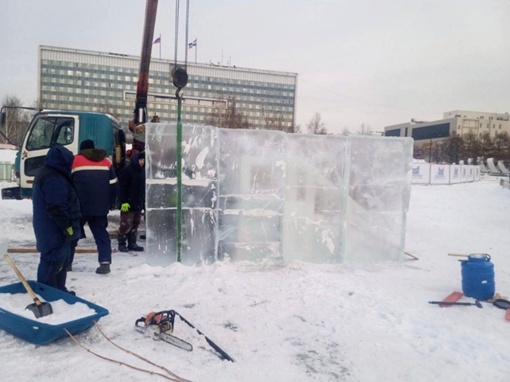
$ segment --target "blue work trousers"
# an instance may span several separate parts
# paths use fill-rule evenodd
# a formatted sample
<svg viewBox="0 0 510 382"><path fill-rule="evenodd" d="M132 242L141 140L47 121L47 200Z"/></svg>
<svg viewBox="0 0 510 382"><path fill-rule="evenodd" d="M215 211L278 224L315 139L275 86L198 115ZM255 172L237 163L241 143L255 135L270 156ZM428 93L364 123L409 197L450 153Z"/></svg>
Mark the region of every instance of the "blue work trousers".
<svg viewBox="0 0 510 382"><path fill-rule="evenodd" d="M41 253L37 274L37 281L41 283L67 292L66 284L67 268L71 251L71 247L69 243L63 243L61 246L54 248L47 252Z"/></svg>
<svg viewBox="0 0 510 382"><path fill-rule="evenodd" d="M85 216L81 218L81 223L83 235L82 239L85 238L84 224L87 223L93 235L98 251L98 263L110 263L111 265L112 259L111 240L107 230L108 222L107 216ZM71 265L74 258L74 254L78 241L75 241L72 246L71 255Z"/></svg>

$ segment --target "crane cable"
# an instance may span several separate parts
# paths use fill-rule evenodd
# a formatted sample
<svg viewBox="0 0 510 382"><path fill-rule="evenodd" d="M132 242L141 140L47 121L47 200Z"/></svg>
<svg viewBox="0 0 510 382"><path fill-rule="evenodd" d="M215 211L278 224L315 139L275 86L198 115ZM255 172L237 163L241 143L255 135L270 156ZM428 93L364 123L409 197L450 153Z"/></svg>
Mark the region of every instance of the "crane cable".
<svg viewBox="0 0 510 382"><path fill-rule="evenodd" d="M178 55L178 45L179 37L178 39L179 26L180 0L176 0L175 28L175 41L174 66L171 72L172 81L175 87L177 87L176 96L179 100L181 90L186 86L188 81L187 66L187 42L185 39L185 56L184 67L178 65L177 57ZM187 0L186 18L186 32L185 37L187 40L188 36L189 12L189 0Z"/></svg>
<svg viewBox="0 0 510 382"><path fill-rule="evenodd" d="M177 67L178 44L179 21L179 7L180 1L176 0L175 22L175 35L174 54L174 68Z"/></svg>
<svg viewBox="0 0 510 382"><path fill-rule="evenodd" d="M186 19L185 38L184 42L185 56L185 68L187 71L188 53L189 48L188 44L189 38L188 33L189 27L188 29L189 23L189 0L187 0L186 5Z"/></svg>
<svg viewBox="0 0 510 382"><path fill-rule="evenodd" d="M177 104L177 115L176 138L176 153L177 159L176 167L177 177L176 226L176 247L176 261L181 263L182 237L182 121L181 117L182 113L182 98L181 91L186 86L188 81L187 66L187 43L188 35L189 13L189 0L187 0L186 12L185 57L184 67L180 67L177 62L178 42L179 16L179 6L180 1L176 0L176 16L175 23L176 27L175 34L175 48L174 67L171 72L173 85L177 88L176 92Z"/></svg>

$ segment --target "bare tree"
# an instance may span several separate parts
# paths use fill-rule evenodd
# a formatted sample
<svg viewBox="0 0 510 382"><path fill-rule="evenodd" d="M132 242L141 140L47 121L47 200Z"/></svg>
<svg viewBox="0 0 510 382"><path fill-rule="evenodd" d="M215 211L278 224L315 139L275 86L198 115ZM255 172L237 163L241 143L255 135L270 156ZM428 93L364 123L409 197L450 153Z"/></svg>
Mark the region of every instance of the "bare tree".
<svg viewBox="0 0 510 382"><path fill-rule="evenodd" d="M100 105L99 111L103 113L109 114L118 120L121 118L120 114L116 108L112 105L109 99L105 98L103 98Z"/></svg>
<svg viewBox="0 0 510 382"><path fill-rule="evenodd" d="M7 95L2 102L2 107L5 107L5 119L4 123L0 128L0 142L7 142L16 146L20 145L30 120L30 114L23 109L15 107L22 107L22 103L20 99L15 96L11 96Z"/></svg>
<svg viewBox="0 0 510 382"><path fill-rule="evenodd" d="M40 99L36 99L34 102L32 107L36 108L34 109L43 110L45 108L43 103Z"/></svg>
<svg viewBox="0 0 510 382"><path fill-rule="evenodd" d="M372 131L369 125L362 123L360 127L360 135L371 135Z"/></svg>
<svg viewBox="0 0 510 382"><path fill-rule="evenodd" d="M489 132L484 132L480 138L480 150L482 154L481 155L486 158L489 158L494 156L494 143L492 138L491 137Z"/></svg>
<svg viewBox="0 0 510 382"><path fill-rule="evenodd" d="M265 129L268 130L275 130L287 132L293 132L293 128L291 125L287 126L285 122L284 118L282 114L270 114L265 117Z"/></svg>
<svg viewBox="0 0 510 382"><path fill-rule="evenodd" d="M467 161L469 158L473 158L477 164L483 158L493 158L507 162L510 162L510 136L506 133L501 133L492 138L488 132L484 133L480 136L472 134L459 135L454 132L448 138L443 140L426 142L420 147L415 147L415 155L425 157L427 152L429 153L429 159L438 163L444 161L451 163L457 163L461 160Z"/></svg>
<svg viewBox="0 0 510 382"><path fill-rule="evenodd" d="M475 158L479 156L481 156L480 144L480 140L476 135L472 133L468 133L468 134L463 135L463 142L464 146L463 150L465 154L466 157L462 159L472 158Z"/></svg>
<svg viewBox="0 0 510 382"><path fill-rule="evenodd" d="M213 107L212 111L209 117L206 121L206 123L216 127L227 128L232 128L249 129L249 125L248 121L241 112L237 110L236 101L235 97L229 96L227 99L227 108L225 109L218 107Z"/></svg>
<svg viewBox="0 0 510 382"><path fill-rule="evenodd" d="M500 133L495 135L494 142L494 156L499 160L508 161L510 158L510 136L506 133Z"/></svg>
<svg viewBox="0 0 510 382"><path fill-rule="evenodd" d="M446 139L445 148L445 155L449 163L458 163L463 156L463 149L464 145L462 137L454 132L450 136L450 137Z"/></svg>
<svg viewBox="0 0 510 382"><path fill-rule="evenodd" d="M341 134L344 136L347 136L351 134L350 130L346 125L343 129Z"/></svg>
<svg viewBox="0 0 510 382"><path fill-rule="evenodd" d="M321 115L319 113L315 113L314 117L313 117L307 125L307 130L309 134L327 135L327 130L324 123L323 123L321 119Z"/></svg>

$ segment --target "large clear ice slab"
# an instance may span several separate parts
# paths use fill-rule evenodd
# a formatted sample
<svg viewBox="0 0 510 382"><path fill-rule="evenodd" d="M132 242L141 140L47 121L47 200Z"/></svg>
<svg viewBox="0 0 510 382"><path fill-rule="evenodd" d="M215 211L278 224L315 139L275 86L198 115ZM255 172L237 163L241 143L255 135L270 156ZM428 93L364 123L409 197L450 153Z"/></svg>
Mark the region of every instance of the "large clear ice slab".
<svg viewBox="0 0 510 382"><path fill-rule="evenodd" d="M183 264L211 263L216 260L216 250L218 166L217 129L210 127L182 126L182 179L181 260ZM177 134L176 124L148 123L146 127L146 189L147 263L154 265L169 265L177 260Z"/></svg>
<svg viewBox="0 0 510 382"><path fill-rule="evenodd" d="M347 138L343 136L335 136L290 134L287 139L286 185L283 240L284 254L285 259L306 261L320 263L334 263L341 262L343 244L345 212L345 191L346 187L345 170L345 165Z"/></svg>
<svg viewBox="0 0 510 382"><path fill-rule="evenodd" d="M282 219L285 195L285 148L286 134L278 131L234 129L219 129L219 159L218 254L219 260L227 257L233 260L254 260L262 258L281 258Z"/></svg>
<svg viewBox="0 0 510 382"><path fill-rule="evenodd" d="M410 198L412 143L411 139L394 138L390 137L379 138L366 136L349 136L348 171L348 190L347 201L344 262L370 262L386 260L399 260L404 252L405 234L405 220Z"/></svg>
<svg viewBox="0 0 510 382"><path fill-rule="evenodd" d="M403 257L407 208L409 204L411 177L412 138L291 134L275 131L235 129L220 129L212 127L183 126L182 153L182 234L181 261L185 264L209 263L227 258L233 261L267 259L295 260L319 263L364 262L399 260ZM177 219L176 124L151 124L146 124L147 218L147 260L150 264L167 265L177 260Z"/></svg>

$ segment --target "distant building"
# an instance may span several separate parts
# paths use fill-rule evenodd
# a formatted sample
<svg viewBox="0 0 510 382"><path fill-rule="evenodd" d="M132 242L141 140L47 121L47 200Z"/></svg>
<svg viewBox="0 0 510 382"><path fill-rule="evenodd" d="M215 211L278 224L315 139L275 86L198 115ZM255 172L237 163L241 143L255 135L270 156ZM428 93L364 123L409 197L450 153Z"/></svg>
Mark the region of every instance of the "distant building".
<svg viewBox="0 0 510 382"><path fill-rule="evenodd" d="M15 146L11 144L4 143L0 143L0 150L16 150L16 146Z"/></svg>
<svg viewBox="0 0 510 382"><path fill-rule="evenodd" d="M449 137L451 133L456 132L459 136L464 136L468 134L473 134L479 138L485 133L489 133L492 138L500 133L505 133L510 134L510 116L507 112L503 114L497 113L457 110L443 113L443 119L429 122L421 121L417 121L412 118L410 122L384 127L384 136L411 137L416 141L443 139Z"/></svg>
<svg viewBox="0 0 510 382"><path fill-rule="evenodd" d="M39 72L38 97L42 108L103 112L111 114L120 120L123 126L127 126L128 121L133 118L134 100L138 80L140 57L121 54L90 51L47 46L39 46ZM275 119L283 127L290 129L295 125L297 74L292 73L242 68L212 64L196 64L187 62L189 81L183 92L184 96L182 122L203 126L211 116L214 107L225 107L225 101L235 96L237 110L246 118L251 128L265 128ZM176 89L173 85L170 74L175 62L171 60L165 60L152 58L150 69L148 108L149 119L158 114L162 122L170 121L174 122L177 118L177 102L174 97ZM215 103L211 100L223 100Z"/></svg>

